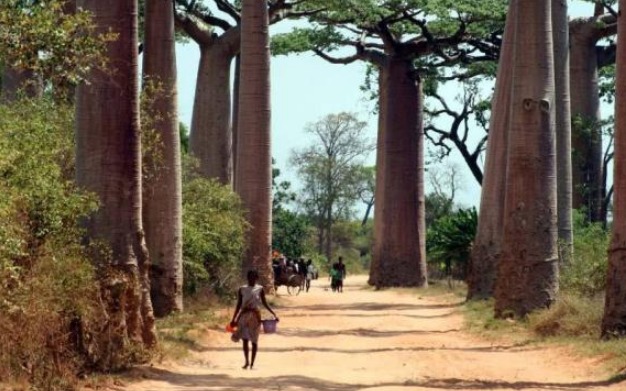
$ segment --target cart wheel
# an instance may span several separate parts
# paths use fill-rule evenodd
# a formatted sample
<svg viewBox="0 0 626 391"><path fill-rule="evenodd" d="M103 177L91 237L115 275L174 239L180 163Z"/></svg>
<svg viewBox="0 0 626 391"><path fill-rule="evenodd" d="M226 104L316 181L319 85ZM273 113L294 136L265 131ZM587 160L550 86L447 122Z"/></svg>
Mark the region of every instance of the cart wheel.
<svg viewBox="0 0 626 391"><path fill-rule="evenodd" d="M297 286L293 286L289 285L287 287L288 293L291 295L299 295L299 294L302 288L299 284Z"/></svg>

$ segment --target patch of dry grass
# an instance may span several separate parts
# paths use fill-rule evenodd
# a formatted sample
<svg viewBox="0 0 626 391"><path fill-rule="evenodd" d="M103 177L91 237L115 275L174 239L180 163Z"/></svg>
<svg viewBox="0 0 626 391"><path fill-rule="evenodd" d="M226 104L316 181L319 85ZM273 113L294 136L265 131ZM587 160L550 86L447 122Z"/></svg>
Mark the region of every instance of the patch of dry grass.
<svg viewBox="0 0 626 391"><path fill-rule="evenodd" d="M187 357L192 349L199 347L200 343L199 339L202 334L202 330L218 328L224 326L228 320L224 310L225 304L210 300L205 298L193 300L187 303L184 312L171 315L165 318L157 320L157 329L160 343L158 359L161 361L168 360L179 360Z"/></svg>
<svg viewBox="0 0 626 391"><path fill-rule="evenodd" d="M562 293L559 299L552 308L534 313L524 320L509 320L495 319L493 315L494 300L474 301L468 302L464 307L468 330L488 339L512 341L516 343L550 345L571 348L573 353L583 358L591 358L606 371L609 377L620 377L626 375L626 340L617 340L601 341L600 336L600 327L603 310L603 300L599 298L590 299L566 293Z"/></svg>

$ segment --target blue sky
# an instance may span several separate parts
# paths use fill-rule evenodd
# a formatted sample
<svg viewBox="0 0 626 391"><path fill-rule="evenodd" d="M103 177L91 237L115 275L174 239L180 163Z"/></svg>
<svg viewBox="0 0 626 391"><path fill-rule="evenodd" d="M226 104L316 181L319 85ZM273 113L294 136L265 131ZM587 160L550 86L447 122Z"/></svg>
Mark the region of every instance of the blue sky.
<svg viewBox="0 0 626 391"><path fill-rule="evenodd" d="M271 74L272 80L272 153L285 180L291 180L297 188L296 172L288 166L288 160L293 150L304 146L311 142L304 130L306 124L316 121L327 114L348 111L357 113L361 119L367 121L369 136L376 137L376 117L372 113L373 106L359 88L364 82L366 65L360 62L348 65L333 65L311 54L296 55L273 57ZM197 45L192 43L177 46L180 121L190 124L199 54ZM480 189L458 154L453 154L449 161L461 171L460 189L457 193L456 202L466 206L479 206ZM570 2L570 14L574 17L592 15L592 5L578 1ZM272 33L287 31L290 27L287 21L271 28ZM454 87L449 87L444 90L444 95L451 98L458 94ZM368 164L373 165L375 161L373 152L367 159Z"/></svg>

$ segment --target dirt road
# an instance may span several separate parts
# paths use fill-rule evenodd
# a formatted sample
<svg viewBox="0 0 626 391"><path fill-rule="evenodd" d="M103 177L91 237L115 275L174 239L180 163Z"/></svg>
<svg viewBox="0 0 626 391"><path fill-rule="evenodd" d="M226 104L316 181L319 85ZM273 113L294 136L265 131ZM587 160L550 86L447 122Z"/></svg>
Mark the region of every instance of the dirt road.
<svg viewBox="0 0 626 391"><path fill-rule="evenodd" d="M340 294L325 290L326 280L317 280L309 293L283 298L277 311L281 319L278 334L261 335L259 355L254 370L242 370L243 359L240 346L231 342L222 330L208 330L202 344L184 363L159 365L147 372L147 379L122 388L129 391L161 391L322 390L339 391L474 390L626 390L626 383L611 384L605 381L606 375L590 365L590 361L574 357L563 350L489 343L460 331L464 322L459 310L460 302L446 302L395 291L375 292L364 287L365 277L352 277L347 279L344 293Z"/></svg>

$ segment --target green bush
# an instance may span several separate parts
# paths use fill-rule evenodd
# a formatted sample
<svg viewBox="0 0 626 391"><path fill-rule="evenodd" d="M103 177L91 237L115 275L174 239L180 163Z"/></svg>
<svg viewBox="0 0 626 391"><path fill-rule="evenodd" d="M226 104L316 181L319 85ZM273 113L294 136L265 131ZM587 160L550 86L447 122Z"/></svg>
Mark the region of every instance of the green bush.
<svg viewBox="0 0 626 391"><path fill-rule="evenodd" d="M593 297L604 292L606 285L606 277L608 262L608 257L607 252L610 240L610 233L599 223L587 223L582 213L574 213L574 252L570 263L564 265L561 269L561 275L560 282L562 290L575 294L587 297Z"/></svg>
<svg viewBox="0 0 626 391"><path fill-rule="evenodd" d="M289 257L300 257L307 252L307 237L309 234L309 224L308 220L305 216L289 210L281 208L277 208L273 214L272 237L272 248Z"/></svg>
<svg viewBox="0 0 626 391"><path fill-rule="evenodd" d="M468 210L461 209L451 214L441 217L428 228L426 240L426 249L429 263L436 269L442 269L446 275L456 274L454 276L463 279L465 274L470 255L472 242L476 234L477 222L477 211L473 208Z"/></svg>
<svg viewBox="0 0 626 391"><path fill-rule="evenodd" d="M95 336L98 323L98 289L93 269L80 243L82 233L78 221L95 210L97 205L94 197L78 190L70 179L73 159L73 110L44 99L22 101L0 107L0 190L3 195L0 199L0 344L0 379L27 380L30 384L43 389L69 388L74 372L92 361L86 345L88 336Z"/></svg>
<svg viewBox="0 0 626 391"><path fill-rule="evenodd" d="M241 259L245 246L245 234L249 226L245 219L243 206L239 198L228 186L220 185L217 181L204 179L197 173L197 162L189 157L185 157L183 181L183 231L184 289L186 294L197 294L204 286L220 296L233 293L240 278Z"/></svg>

